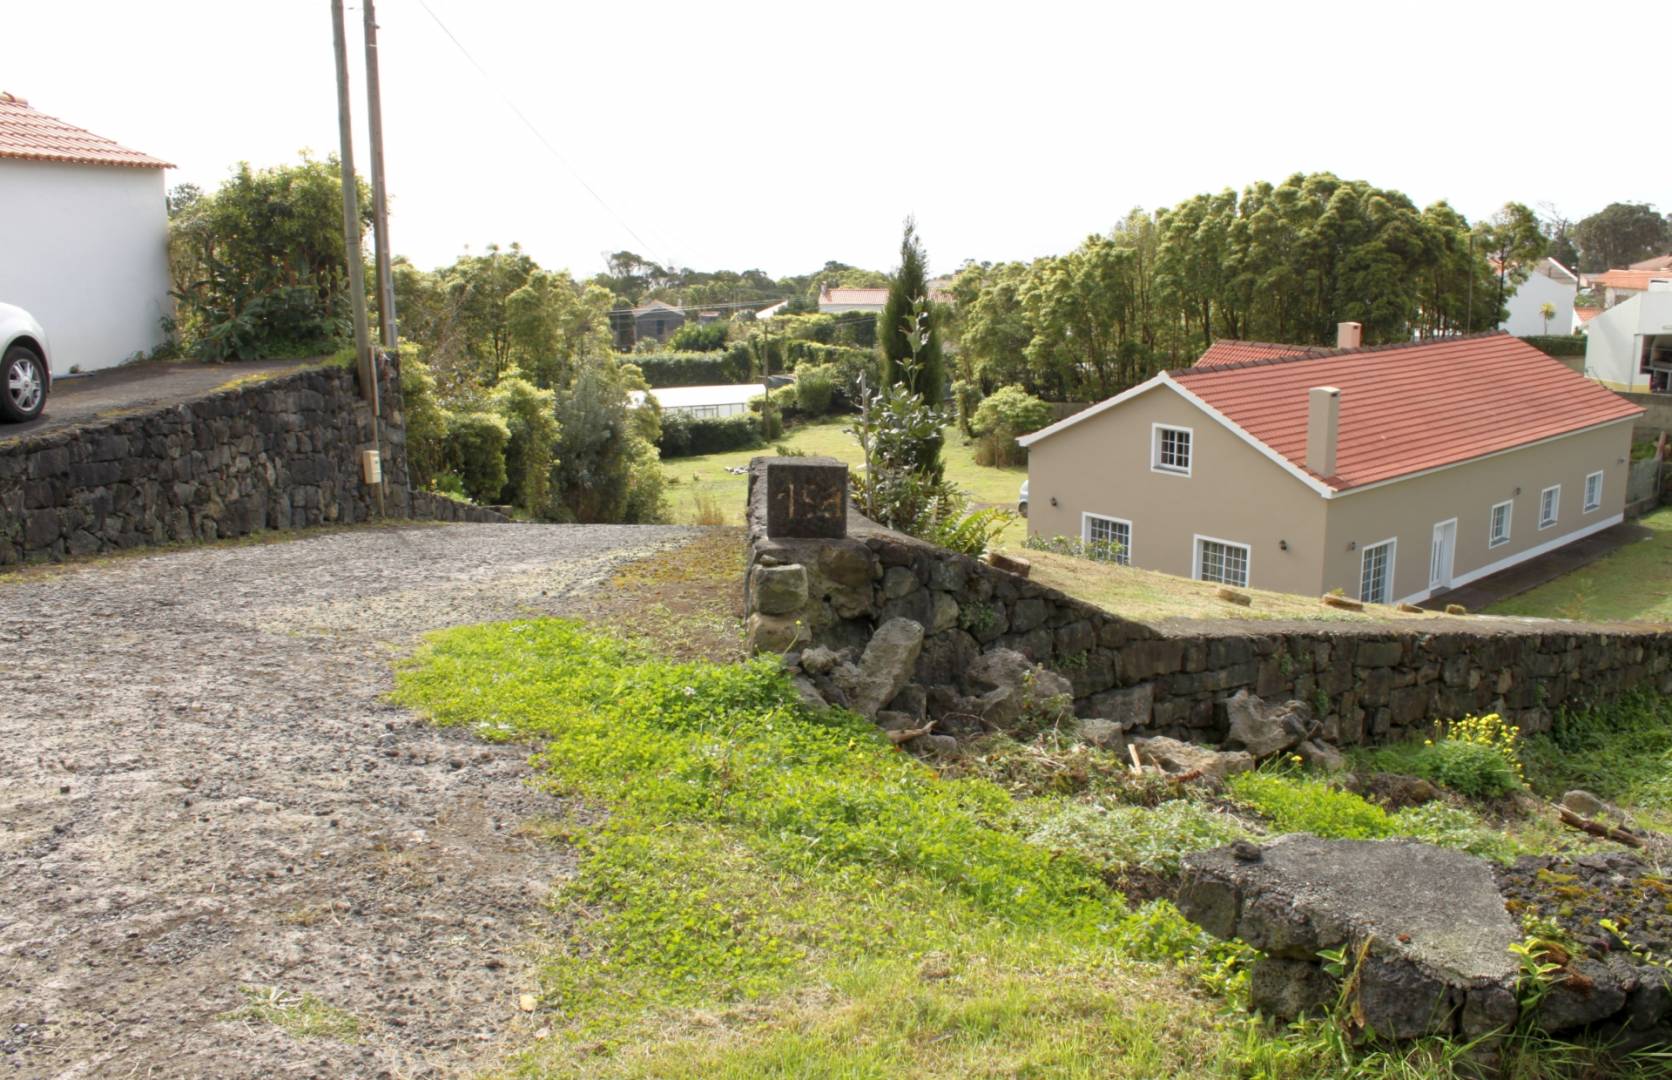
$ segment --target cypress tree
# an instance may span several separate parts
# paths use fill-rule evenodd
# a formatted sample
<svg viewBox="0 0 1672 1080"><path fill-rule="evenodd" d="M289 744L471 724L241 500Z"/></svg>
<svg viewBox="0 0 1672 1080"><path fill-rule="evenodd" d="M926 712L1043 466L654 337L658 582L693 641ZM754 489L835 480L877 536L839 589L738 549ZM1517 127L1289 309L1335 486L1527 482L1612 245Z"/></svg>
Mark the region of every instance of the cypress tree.
<svg viewBox="0 0 1672 1080"><path fill-rule="evenodd" d="M914 301L923 301L928 312L927 259L916 233L914 218L908 217L905 222L900 252L901 263L891 278L888 297L879 319L878 335L882 353L882 376L885 387L903 379L902 361L910 362L912 354L904 326L912 314ZM944 368L940 340L933 311L929 311L928 340L918 352L919 367L909 387L931 405L939 405L944 395Z"/></svg>

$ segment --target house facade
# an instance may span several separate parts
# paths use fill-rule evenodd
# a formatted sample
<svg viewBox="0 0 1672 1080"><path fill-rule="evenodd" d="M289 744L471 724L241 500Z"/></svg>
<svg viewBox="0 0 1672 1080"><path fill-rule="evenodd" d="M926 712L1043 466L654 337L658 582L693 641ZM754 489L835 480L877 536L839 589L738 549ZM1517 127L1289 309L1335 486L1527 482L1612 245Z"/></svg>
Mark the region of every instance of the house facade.
<svg viewBox="0 0 1672 1080"><path fill-rule="evenodd" d="M156 347L164 338L163 319L173 314L168 265L168 226L164 172L170 165L37 111L24 99L0 91L0 207L5 207L5 257L0 260L0 301L27 309L47 331L54 375L111 367Z"/></svg>
<svg viewBox="0 0 1672 1080"><path fill-rule="evenodd" d="M1596 315L1586 324L1585 373L1612 389L1630 392L1672 392L1672 282L1655 285Z"/></svg>
<svg viewBox="0 0 1672 1080"><path fill-rule="evenodd" d="M1514 337L1496 334L1420 344L1318 351L1169 372L1020 440L1029 449L1030 535L1114 541L1117 562L1201 580L1312 595L1339 589L1348 597L1382 603L1422 601L1622 521L1633 419L1641 410Z"/></svg>
<svg viewBox="0 0 1672 1080"><path fill-rule="evenodd" d="M1551 334L1559 335L1571 332L1575 322L1574 309L1579 281L1577 275L1553 259L1547 257L1540 260L1526 279L1506 301L1507 316L1498 328L1510 334L1521 337ZM1545 304L1551 305L1552 313L1547 320L1543 313Z"/></svg>

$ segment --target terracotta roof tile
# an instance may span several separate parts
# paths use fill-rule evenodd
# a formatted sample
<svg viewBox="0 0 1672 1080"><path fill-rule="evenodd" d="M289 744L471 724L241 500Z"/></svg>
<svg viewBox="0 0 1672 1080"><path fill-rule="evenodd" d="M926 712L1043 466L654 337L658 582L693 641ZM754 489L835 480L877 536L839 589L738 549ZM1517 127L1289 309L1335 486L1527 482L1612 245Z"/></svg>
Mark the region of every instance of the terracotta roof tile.
<svg viewBox="0 0 1672 1080"><path fill-rule="evenodd" d="M1194 364L1195 370L1243 363L1249 361L1315 355L1328 350L1324 347L1227 340L1216 340Z"/></svg>
<svg viewBox="0 0 1672 1080"><path fill-rule="evenodd" d="M1609 287L1627 290L1646 290L1651 280L1664 280L1672 276L1672 271L1658 270L1633 270L1611 269L1604 273L1590 276L1591 286Z"/></svg>
<svg viewBox="0 0 1672 1080"><path fill-rule="evenodd" d="M1320 478L1341 491L1449 465L1640 414L1643 410L1515 337L1496 333L1412 344L1327 352L1320 355L1169 372L1169 377L1299 469L1305 470L1309 388L1330 385L1342 390L1336 475Z"/></svg>
<svg viewBox="0 0 1672 1080"><path fill-rule="evenodd" d="M1574 310L1581 324L1587 323L1601 313L1602 309L1599 307L1580 307L1576 306Z"/></svg>
<svg viewBox="0 0 1672 1080"><path fill-rule="evenodd" d="M69 163L111 165L148 168L172 168L170 163L130 149L40 112L30 106L27 101L5 92L0 92L0 157Z"/></svg>

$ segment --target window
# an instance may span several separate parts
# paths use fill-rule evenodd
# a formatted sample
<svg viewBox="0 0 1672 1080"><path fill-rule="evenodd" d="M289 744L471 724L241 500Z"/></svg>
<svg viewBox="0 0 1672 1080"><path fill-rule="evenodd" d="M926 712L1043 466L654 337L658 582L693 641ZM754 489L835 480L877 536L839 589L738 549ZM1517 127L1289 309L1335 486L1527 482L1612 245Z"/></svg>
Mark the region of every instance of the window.
<svg viewBox="0 0 1672 1080"><path fill-rule="evenodd" d="M1196 579L1247 588L1249 578L1250 548L1246 545L1197 536L1196 541Z"/></svg>
<svg viewBox="0 0 1672 1080"><path fill-rule="evenodd" d="M1501 546L1509 541L1513 500L1494 505L1491 509L1490 520L1489 547Z"/></svg>
<svg viewBox="0 0 1672 1080"><path fill-rule="evenodd" d="M1361 577L1360 600L1364 602L1386 604L1392 602L1392 586L1396 546L1396 540L1391 539L1364 548L1361 566Z"/></svg>
<svg viewBox="0 0 1672 1080"><path fill-rule="evenodd" d="M1192 462L1192 429L1171 427L1153 424L1152 470L1175 473L1188 476L1191 472Z"/></svg>
<svg viewBox="0 0 1672 1080"><path fill-rule="evenodd" d="M1083 517L1082 539L1088 545L1101 545L1090 552L1094 557L1105 559L1121 565L1130 565L1131 539L1131 525L1129 521L1085 513ZM1102 545L1116 545L1113 549Z"/></svg>
<svg viewBox="0 0 1672 1080"><path fill-rule="evenodd" d="M1584 488L1584 512L1596 511L1601 505L1603 480L1603 473L1599 471L1589 474L1586 478Z"/></svg>
<svg viewBox="0 0 1672 1080"><path fill-rule="evenodd" d="M1556 485L1542 490L1540 498L1539 529L1544 529L1552 527L1556 524L1559 515L1560 485Z"/></svg>

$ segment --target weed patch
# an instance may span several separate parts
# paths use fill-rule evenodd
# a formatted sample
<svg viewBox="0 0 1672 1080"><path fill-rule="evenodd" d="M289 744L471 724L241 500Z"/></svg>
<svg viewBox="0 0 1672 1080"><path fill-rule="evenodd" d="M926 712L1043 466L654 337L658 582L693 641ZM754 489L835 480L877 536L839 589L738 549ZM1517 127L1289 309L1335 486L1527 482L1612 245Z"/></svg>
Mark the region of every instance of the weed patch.
<svg viewBox="0 0 1672 1080"><path fill-rule="evenodd" d="M243 1006L222 1014L217 1018L226 1021L241 1020L270 1023L297 1038L318 1037L351 1040L358 1036L360 1028L359 1021L349 1013L329 1005L312 993L293 994L275 986L261 987L248 986L239 988L246 1001Z"/></svg>

